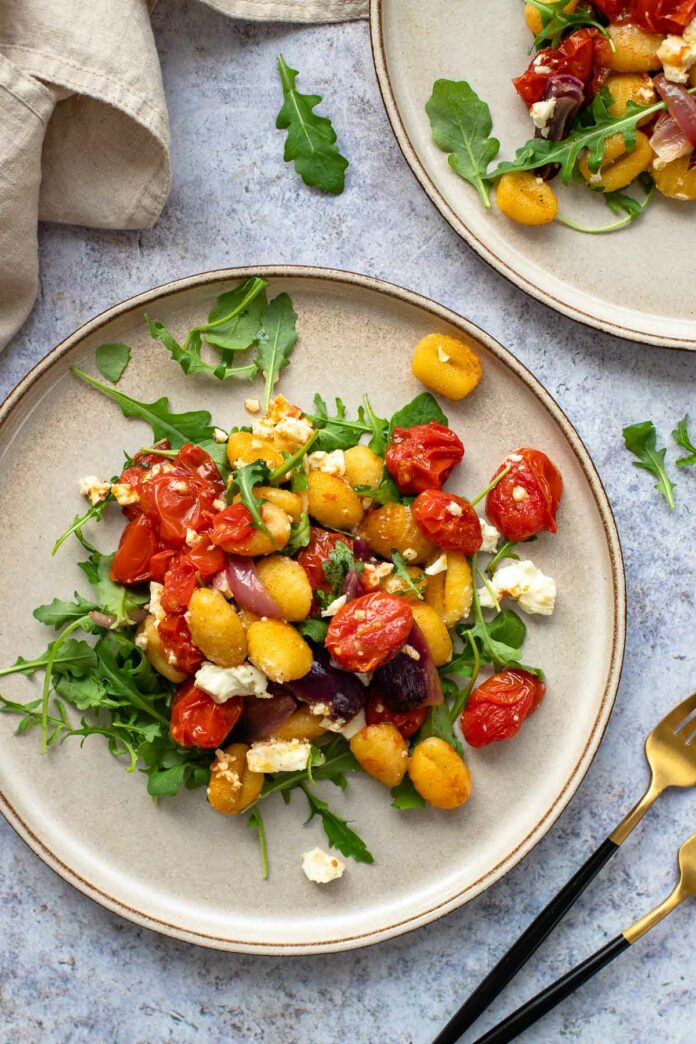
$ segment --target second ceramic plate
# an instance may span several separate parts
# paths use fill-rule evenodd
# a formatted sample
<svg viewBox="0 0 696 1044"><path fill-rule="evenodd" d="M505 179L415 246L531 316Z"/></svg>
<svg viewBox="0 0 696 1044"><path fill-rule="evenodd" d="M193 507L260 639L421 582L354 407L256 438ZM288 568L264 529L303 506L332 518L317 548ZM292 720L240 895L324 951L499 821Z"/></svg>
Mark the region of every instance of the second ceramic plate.
<svg viewBox="0 0 696 1044"><path fill-rule="evenodd" d="M151 438L148 426L124 418L117 407L70 375L71 364L95 373L95 346L121 340L133 346L133 359L118 388L148 403L165 394L176 412L205 408L225 427L240 422L250 386L187 376L147 334L142 313L149 312L178 336L205 316L218 294L253 273L270 280L269 295L288 291L298 314L299 342L279 387L290 400L310 409L313 393L342 397L353 411L366 390L377 412L387 417L422 389L410 372L411 349L424 334L437 331L471 339L482 358L485 379L470 399L445 405L451 424L465 442L466 456L454 489L481 490L505 454L524 444L548 451L564 476L558 536L541 535L530 556L557 580L560 595L553 619L529 618L528 658L548 672L547 700L514 741L468 752L475 790L467 806L451 814L429 809L398 813L384 787L366 778L355 778L345 794L325 782L321 793L363 836L376 858L373 866L349 863L343 879L323 889L311 884L301 871L301 852L325 842L317 821L303 828L306 809L296 796L289 806L271 798L265 811L272 877L262 882L256 840L240 818L220 816L207 807L204 791L186 792L153 805L140 774L127 775L96 736L82 748L72 739L41 757L37 734L14 736L17 719L0 714L0 808L36 852L67 880L101 903L144 926L210 947L264 953L297 953L350 948L400 934L462 904L502 876L542 837L576 790L603 735L618 683L624 640L624 589L620 549L609 506L591 461L567 419L534 378L500 345L458 316L416 295L374 280L318 269L272 268L256 273L235 269L188 278L121 303L74 333L35 369L0 408L0 530L3 534L0 580L6 610L0 623L0 665L45 646L47 632L31 617L34 606L85 588L76 545L67 542L52 560L50 546L69 520L84 507L77 490L77 476L118 472L124 448L133 451ZM113 547L124 522L116 512L86 534L106 552ZM36 695L40 682L17 675L3 679L2 694L22 701Z"/></svg>
<svg viewBox="0 0 696 1044"><path fill-rule="evenodd" d="M502 143L501 158L512 159L515 149L531 137L531 122L510 81L526 68L531 37L524 21L524 6L515 0L371 0L372 39L376 68L387 111L402 150L426 192L452 226L487 261L519 287L566 315L620 336L652 344L696 350L696 305L690 264L696 225L696 206L657 197L640 220L621 231L606 235L585 235L555 224L532 229L514 224L494 208L486 212L473 188L451 171L445 154L435 146L424 107L436 78L467 80L492 111L495 135ZM559 196L561 210L576 221L596 226L612 220L611 212L582 186L563 188Z"/></svg>

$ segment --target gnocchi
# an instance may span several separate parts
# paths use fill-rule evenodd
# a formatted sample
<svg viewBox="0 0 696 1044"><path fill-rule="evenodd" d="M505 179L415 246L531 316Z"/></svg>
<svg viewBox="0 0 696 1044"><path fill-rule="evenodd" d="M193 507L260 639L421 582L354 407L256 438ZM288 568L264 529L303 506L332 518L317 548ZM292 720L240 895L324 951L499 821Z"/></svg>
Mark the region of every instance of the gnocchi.
<svg viewBox="0 0 696 1044"><path fill-rule="evenodd" d="M427 387L438 394L452 400L460 400L470 394L478 385L482 376L482 366L478 356L471 346L460 339L445 335L428 335L419 342L414 352L412 363L413 374Z"/></svg>

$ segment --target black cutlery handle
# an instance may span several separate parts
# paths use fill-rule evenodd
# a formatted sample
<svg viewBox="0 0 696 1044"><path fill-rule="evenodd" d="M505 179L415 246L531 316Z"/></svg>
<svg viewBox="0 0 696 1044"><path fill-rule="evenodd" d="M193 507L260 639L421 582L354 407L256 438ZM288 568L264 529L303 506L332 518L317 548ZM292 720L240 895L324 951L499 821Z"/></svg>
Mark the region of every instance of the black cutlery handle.
<svg viewBox="0 0 696 1044"><path fill-rule="evenodd" d="M546 1014L625 950L630 944L622 933L591 956L519 1008L478 1040L475 1044L507 1044Z"/></svg>
<svg viewBox="0 0 696 1044"><path fill-rule="evenodd" d="M434 1040L432 1044L454 1044L487 1008L537 949L619 847L609 837L597 849L581 868L549 903L500 960Z"/></svg>

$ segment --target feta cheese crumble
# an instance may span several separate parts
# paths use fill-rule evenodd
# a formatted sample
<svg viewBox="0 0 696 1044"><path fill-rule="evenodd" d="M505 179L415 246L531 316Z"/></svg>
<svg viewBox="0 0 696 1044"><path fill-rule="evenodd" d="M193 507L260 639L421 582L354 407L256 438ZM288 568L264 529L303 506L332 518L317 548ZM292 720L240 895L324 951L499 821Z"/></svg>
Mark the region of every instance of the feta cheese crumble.
<svg viewBox="0 0 696 1044"><path fill-rule="evenodd" d="M224 668L209 662L205 661L198 670L195 676L195 685L209 694L217 704L221 704L236 696L254 696L258 698L268 698L267 679L265 675L250 664L246 663L232 668Z"/></svg>
<svg viewBox="0 0 696 1044"><path fill-rule="evenodd" d="M394 567L393 563L382 562L380 563L372 563L366 562L361 577L362 584L370 589L376 589L383 580L394 571Z"/></svg>
<svg viewBox="0 0 696 1044"><path fill-rule="evenodd" d="M419 652L410 644L403 645L402 652L408 657L415 661L419 661L421 657Z"/></svg>
<svg viewBox="0 0 696 1044"><path fill-rule="evenodd" d="M450 360L450 356L445 352L441 346L438 346L437 353L439 361L446 363Z"/></svg>
<svg viewBox="0 0 696 1044"><path fill-rule="evenodd" d="M418 557L417 553L414 548L407 547L403 552L403 557L406 561L410 562L414 561Z"/></svg>
<svg viewBox="0 0 696 1044"><path fill-rule="evenodd" d="M549 130L548 124L552 117L556 107L557 99L552 98L533 103L529 110L531 119L535 127L539 129L543 138L548 138Z"/></svg>
<svg viewBox="0 0 696 1044"><path fill-rule="evenodd" d="M151 581L150 586L150 598L148 606L148 610L155 620L155 625L157 625L164 619L166 614L164 610L161 606L161 599L164 588L162 583Z"/></svg>
<svg viewBox="0 0 696 1044"><path fill-rule="evenodd" d="M523 487L518 485L513 487L512 492L512 497L515 502L521 502L529 497L528 491Z"/></svg>
<svg viewBox="0 0 696 1044"><path fill-rule="evenodd" d="M98 477L91 475L79 479L79 490L80 494L88 498L93 507L102 501L106 499L111 491L111 484L101 481Z"/></svg>
<svg viewBox="0 0 696 1044"><path fill-rule="evenodd" d="M522 610L528 614L536 614L550 616L554 611L557 591L555 582L551 577L547 576L529 560L523 560L498 567L489 584L498 599L510 598L516 601ZM487 587L481 587L478 592L480 604L485 608L495 608L495 604Z"/></svg>
<svg viewBox="0 0 696 1044"><path fill-rule="evenodd" d="M342 477L346 472L345 455L343 450L339 449L330 452L322 451L316 451L307 455L307 462L310 471L317 470L333 476Z"/></svg>
<svg viewBox="0 0 696 1044"><path fill-rule="evenodd" d="M344 594L333 600L321 613L321 617L332 617L347 603L347 595Z"/></svg>
<svg viewBox="0 0 696 1044"><path fill-rule="evenodd" d="M424 569L425 574L429 576L433 576L446 571L448 567L448 564L446 552L442 552L437 559L436 559Z"/></svg>
<svg viewBox="0 0 696 1044"><path fill-rule="evenodd" d="M491 525L483 518L479 516L479 520L481 528L482 538L481 552L485 553L495 553L501 535L495 526Z"/></svg>
<svg viewBox="0 0 696 1044"><path fill-rule="evenodd" d="M329 731L342 735L345 739L349 740L362 729L366 727L366 720L364 710L360 710L354 717L348 720L340 719L335 719L325 716L320 723L325 728Z"/></svg>
<svg viewBox="0 0 696 1044"><path fill-rule="evenodd" d="M302 856L302 868L307 878L314 883L324 884L340 878L343 874L345 867L343 863L335 857L328 854L318 847L306 852Z"/></svg>
<svg viewBox="0 0 696 1044"><path fill-rule="evenodd" d="M219 444L223 444L228 441L228 437L225 431L221 429L216 427L214 430L213 435L214 441Z"/></svg>
<svg viewBox="0 0 696 1044"><path fill-rule="evenodd" d="M260 403L258 399L254 398L247 398L244 402L244 407L247 412L251 414L255 414L260 412Z"/></svg>
<svg viewBox="0 0 696 1044"><path fill-rule="evenodd" d="M128 483L116 483L111 486L111 492L120 506L128 506L139 502L139 495L135 487Z"/></svg>
<svg viewBox="0 0 696 1044"><path fill-rule="evenodd" d="M255 772L268 773L302 771L307 767L312 744L306 740L293 739L289 741L272 739L254 742L246 754L248 769Z"/></svg>
<svg viewBox="0 0 696 1044"><path fill-rule="evenodd" d="M662 62L665 76L668 81L679 84L687 84L690 70L696 63L696 18L685 29L683 36L668 35L662 43L657 52L658 59Z"/></svg>

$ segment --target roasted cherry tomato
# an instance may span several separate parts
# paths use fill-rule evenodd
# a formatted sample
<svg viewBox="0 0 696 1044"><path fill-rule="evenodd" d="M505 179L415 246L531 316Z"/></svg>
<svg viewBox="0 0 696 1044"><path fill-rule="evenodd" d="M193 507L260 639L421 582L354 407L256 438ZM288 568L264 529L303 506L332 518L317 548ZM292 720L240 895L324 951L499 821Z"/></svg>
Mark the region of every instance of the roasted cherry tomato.
<svg viewBox="0 0 696 1044"><path fill-rule="evenodd" d="M468 744L474 747L482 747L492 742L508 739L517 733L526 717L535 711L545 695L545 684L535 675L520 669L514 669L495 674L472 692L460 720L463 734Z"/></svg>
<svg viewBox="0 0 696 1044"><path fill-rule="evenodd" d="M217 547L209 546L206 537L202 547L193 547L190 551L176 553L164 577L164 590L162 594L161 603L166 612L175 613L184 612L187 608L192 595L199 583L204 583L217 573L224 569L226 561L224 553Z"/></svg>
<svg viewBox="0 0 696 1044"><path fill-rule="evenodd" d="M464 447L458 436L449 428L435 421L408 428L395 428L385 453L385 462L388 470L403 494L419 493L426 489L441 487L464 455Z"/></svg>
<svg viewBox="0 0 696 1044"><path fill-rule="evenodd" d="M607 78L611 64L611 48L606 37L596 29L583 28L566 37L557 48L544 48L537 53L524 74L512 80L516 90L528 106L542 100L549 79L559 74L572 75L582 82L586 91L587 102L600 90Z"/></svg>
<svg viewBox="0 0 696 1044"><path fill-rule="evenodd" d="M185 673L194 673L202 663L204 658L202 653L193 643L191 633L187 621L183 615L168 614L157 625L159 636L166 653L174 657L176 668Z"/></svg>
<svg viewBox="0 0 696 1044"><path fill-rule="evenodd" d="M534 449L521 448L507 458L493 477L494 479L506 466L511 465L510 470L488 495L486 502L486 513L492 522L507 539L514 542L524 541L543 530L556 533L556 514L562 495L563 485L560 473L545 453Z"/></svg>
<svg viewBox="0 0 696 1044"><path fill-rule="evenodd" d="M198 446L186 443L179 451L173 462L165 462L151 467L147 475L142 477L138 489L142 509L159 532L161 541L167 546L181 547L186 543L187 530L201 531L209 529L217 512L214 502L223 494L224 486L218 470L212 458Z"/></svg>
<svg viewBox="0 0 696 1044"><path fill-rule="evenodd" d="M158 539L147 516L141 514L127 524L121 536L118 548L112 562L110 573L111 579L121 584L133 584L145 581L151 578L150 564L152 557L159 548Z"/></svg>
<svg viewBox="0 0 696 1044"><path fill-rule="evenodd" d="M158 582L163 582L168 569L172 563L172 560L177 556L178 552L171 548L158 550L150 560L150 578Z"/></svg>
<svg viewBox="0 0 696 1044"><path fill-rule="evenodd" d="M472 555L480 550L482 542L481 525L475 510L467 500L456 495L440 490L426 490L417 496L411 507L413 518L426 537L440 548Z"/></svg>
<svg viewBox="0 0 696 1044"><path fill-rule="evenodd" d="M631 22L649 32L682 35L684 30L696 14L696 0L593 0L595 6L613 23L622 23Z"/></svg>
<svg viewBox="0 0 696 1044"><path fill-rule="evenodd" d="M195 746L203 748L218 748L223 746L225 740L241 716L245 701L240 697L235 697L221 704L216 703L208 693L196 687L192 681L182 684L177 690L171 708L170 732L173 740L181 746Z"/></svg>
<svg viewBox="0 0 696 1044"><path fill-rule="evenodd" d="M408 712L402 712L394 711L386 705L378 692L372 692L365 707L366 721L368 725L385 723L392 724L404 738L408 738L415 734L423 724L428 712L428 707L421 707Z"/></svg>
<svg viewBox="0 0 696 1044"><path fill-rule="evenodd" d="M376 591L356 598L344 605L331 619L325 641L326 647L340 666L347 670L357 672L369 672L394 658L405 644L413 625L413 616L411 608L403 599L382 591Z"/></svg>
<svg viewBox="0 0 696 1044"><path fill-rule="evenodd" d="M239 547L247 543L254 533L253 517L247 507L241 503L237 503L228 506L214 518L211 534L212 543L231 553L235 553Z"/></svg>
<svg viewBox="0 0 696 1044"><path fill-rule="evenodd" d="M310 543L298 553L297 560L305 571L313 591L320 590L328 592L331 586L324 573L323 566L329 559L337 544L342 542L353 552L355 544L351 538L313 526L310 530Z"/></svg>

